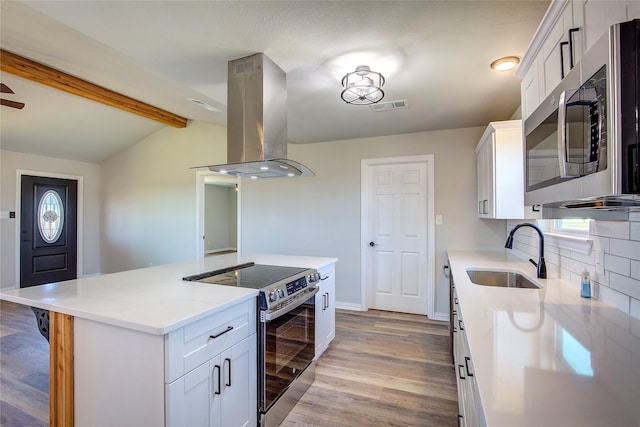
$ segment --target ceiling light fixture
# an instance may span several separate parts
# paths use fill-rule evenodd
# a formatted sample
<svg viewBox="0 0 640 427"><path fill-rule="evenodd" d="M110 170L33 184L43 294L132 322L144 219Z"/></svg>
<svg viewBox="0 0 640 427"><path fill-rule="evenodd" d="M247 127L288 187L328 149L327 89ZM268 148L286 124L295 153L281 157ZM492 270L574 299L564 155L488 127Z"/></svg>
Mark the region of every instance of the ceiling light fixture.
<svg viewBox="0 0 640 427"><path fill-rule="evenodd" d="M347 73L342 80L342 85L344 89L341 94L342 99L349 104L363 105L367 105L376 103L383 99L384 95L382 88L385 82L384 76L377 72L371 71L369 66L363 65L359 65L354 72Z"/></svg>
<svg viewBox="0 0 640 427"><path fill-rule="evenodd" d="M515 56L506 56L508 57L503 57L496 60L491 63L491 68L497 71L507 71L512 69L516 67L520 62L520 58Z"/></svg>

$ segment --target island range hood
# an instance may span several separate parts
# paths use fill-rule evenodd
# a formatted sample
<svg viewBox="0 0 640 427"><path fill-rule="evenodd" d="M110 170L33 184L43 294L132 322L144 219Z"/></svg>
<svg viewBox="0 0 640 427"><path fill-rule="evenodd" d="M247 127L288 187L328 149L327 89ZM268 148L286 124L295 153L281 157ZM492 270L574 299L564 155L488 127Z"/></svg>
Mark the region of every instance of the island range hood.
<svg viewBox="0 0 640 427"><path fill-rule="evenodd" d="M286 81L286 73L265 55L261 53L228 62L227 164L208 166L209 170L220 173L255 179L308 176L315 175L310 169L300 163L287 158Z"/></svg>

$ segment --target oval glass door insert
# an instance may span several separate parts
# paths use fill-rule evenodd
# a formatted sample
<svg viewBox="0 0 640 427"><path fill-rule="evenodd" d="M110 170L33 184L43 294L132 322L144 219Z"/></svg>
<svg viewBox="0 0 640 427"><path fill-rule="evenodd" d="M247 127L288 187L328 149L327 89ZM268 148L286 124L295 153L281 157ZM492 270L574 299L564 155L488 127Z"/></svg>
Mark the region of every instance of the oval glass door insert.
<svg viewBox="0 0 640 427"><path fill-rule="evenodd" d="M37 212L38 216L38 228L41 236L46 243L53 243L57 241L61 234L63 226L64 212L62 200L56 191L52 190L48 190L43 195L39 203Z"/></svg>

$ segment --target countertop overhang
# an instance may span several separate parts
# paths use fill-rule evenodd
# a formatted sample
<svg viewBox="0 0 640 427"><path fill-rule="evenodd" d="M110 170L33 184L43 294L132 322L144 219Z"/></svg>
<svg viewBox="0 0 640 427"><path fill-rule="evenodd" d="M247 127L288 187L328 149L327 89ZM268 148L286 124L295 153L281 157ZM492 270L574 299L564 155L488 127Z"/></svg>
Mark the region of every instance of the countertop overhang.
<svg viewBox="0 0 640 427"><path fill-rule="evenodd" d="M1 292L0 299L66 314L86 319L156 335L162 335L250 298L255 298L258 294L257 290L195 282L184 282L182 277L252 261L257 263L296 267L319 268L336 262L337 258L259 254L225 254L191 261L132 270Z"/></svg>
<svg viewBox="0 0 640 427"><path fill-rule="evenodd" d="M579 297L579 283L573 284L561 279L536 279L535 267L505 250L491 252L449 251L449 261L455 284L487 426L640 426L640 321L601 301ZM470 268L519 271L544 287L539 289L496 288L472 284L466 272Z"/></svg>

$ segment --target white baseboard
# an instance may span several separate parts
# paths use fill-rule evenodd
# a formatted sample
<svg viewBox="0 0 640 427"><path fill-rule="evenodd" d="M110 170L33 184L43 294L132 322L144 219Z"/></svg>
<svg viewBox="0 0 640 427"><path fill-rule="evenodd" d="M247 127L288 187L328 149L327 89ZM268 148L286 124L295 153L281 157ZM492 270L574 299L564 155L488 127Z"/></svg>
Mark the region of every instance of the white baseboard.
<svg viewBox="0 0 640 427"><path fill-rule="evenodd" d="M341 309L353 311L363 311L361 304L355 303L338 302L336 301L335 305L337 309Z"/></svg>
<svg viewBox="0 0 640 427"><path fill-rule="evenodd" d="M437 312L435 314L434 312L434 317L432 320L444 321L449 322L450 318L450 317L449 313Z"/></svg>

